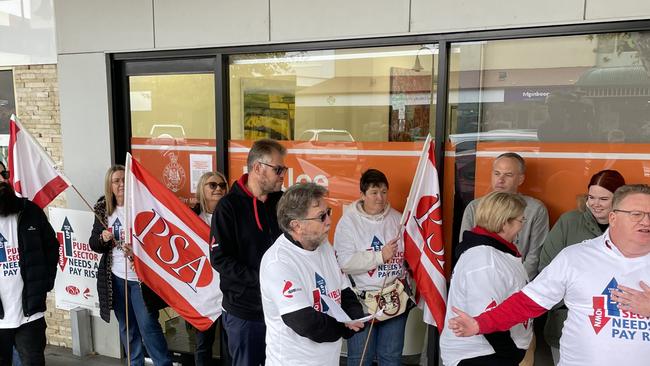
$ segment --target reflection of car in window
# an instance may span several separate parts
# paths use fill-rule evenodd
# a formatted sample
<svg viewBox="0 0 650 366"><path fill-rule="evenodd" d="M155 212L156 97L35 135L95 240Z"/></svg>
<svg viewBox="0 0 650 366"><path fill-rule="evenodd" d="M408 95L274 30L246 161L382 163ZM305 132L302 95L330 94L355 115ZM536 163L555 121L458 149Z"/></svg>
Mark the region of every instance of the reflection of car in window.
<svg viewBox="0 0 650 366"><path fill-rule="evenodd" d="M154 124L151 128L149 135L150 137L148 141L149 143L163 145L185 143L185 132L183 126L176 124Z"/></svg>
<svg viewBox="0 0 650 366"><path fill-rule="evenodd" d="M355 141L351 134L346 130L324 129L308 129L310 130L305 130L297 140L302 141L312 141L335 142L353 142Z"/></svg>

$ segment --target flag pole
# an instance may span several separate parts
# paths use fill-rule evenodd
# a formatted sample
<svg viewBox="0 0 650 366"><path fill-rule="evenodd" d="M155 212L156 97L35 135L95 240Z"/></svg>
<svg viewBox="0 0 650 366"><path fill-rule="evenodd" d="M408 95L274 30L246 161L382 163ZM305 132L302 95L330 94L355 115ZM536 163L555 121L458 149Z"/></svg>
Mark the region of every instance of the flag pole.
<svg viewBox="0 0 650 366"><path fill-rule="evenodd" d="M407 220L409 213L408 211L412 203L413 197L417 196L416 192L413 190L416 184L419 184L420 178L424 165L419 162L414 176L407 200L404 211L402 217L399 224L403 227ZM430 144L432 138L430 134L428 134L422 149L420 156L420 159L424 155Z"/></svg>
<svg viewBox="0 0 650 366"><path fill-rule="evenodd" d="M359 366L362 366L365 356L369 342L370 337L372 332L374 323L375 323L374 318L380 310L379 301L377 301L377 306L373 315L373 318L370 323L370 327L367 335L362 353L360 360ZM386 283L388 276L385 276L382 285L381 289L379 291L379 296L381 297L384 289L386 285ZM402 237L403 231L403 225L402 225L398 234L398 238Z"/></svg>
<svg viewBox="0 0 650 366"><path fill-rule="evenodd" d="M125 277L124 281L125 285L125 321L127 330L126 335L127 345L126 349L128 362L127 365L131 366L129 333L129 322L128 289L128 265L129 259L125 251L123 250L125 258ZM130 207L127 207L127 202L131 201L126 198L130 190L131 184L130 178L131 174L125 174L124 200L125 212L125 222L124 231L125 241L129 244L131 243L130 224ZM125 173L130 172L131 170L131 155L127 151L127 155L125 165Z"/></svg>

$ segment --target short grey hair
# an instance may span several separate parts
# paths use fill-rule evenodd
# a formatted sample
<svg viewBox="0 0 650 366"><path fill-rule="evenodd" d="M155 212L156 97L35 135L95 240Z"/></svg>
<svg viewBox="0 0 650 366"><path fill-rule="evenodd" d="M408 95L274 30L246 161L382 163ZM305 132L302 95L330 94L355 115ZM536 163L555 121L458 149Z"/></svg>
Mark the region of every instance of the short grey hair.
<svg viewBox="0 0 650 366"><path fill-rule="evenodd" d="M612 207L615 209L619 208L619 206L623 199L632 194L643 194L650 195L650 186L645 184L631 184L629 185L624 185L618 188L614 193L612 203Z"/></svg>
<svg viewBox="0 0 650 366"><path fill-rule="evenodd" d="M518 154L514 152L506 152L501 154L494 160L493 165L500 159L505 158L507 158L515 160L519 166L519 169L521 174L525 174L526 168L525 160Z"/></svg>
<svg viewBox="0 0 650 366"><path fill-rule="evenodd" d="M254 163L261 160L265 157L272 155L274 151L279 153L281 155L286 155L286 148L279 143L275 140L271 139L260 139L255 142L252 146L248 154L247 163L248 172L252 171Z"/></svg>
<svg viewBox="0 0 650 366"><path fill-rule="evenodd" d="M291 186L283 195L278 203L277 208L278 223L281 229L285 232L291 232L290 223L292 220L303 219L305 218L311 205L325 197L329 191L326 188L315 183L302 183Z"/></svg>

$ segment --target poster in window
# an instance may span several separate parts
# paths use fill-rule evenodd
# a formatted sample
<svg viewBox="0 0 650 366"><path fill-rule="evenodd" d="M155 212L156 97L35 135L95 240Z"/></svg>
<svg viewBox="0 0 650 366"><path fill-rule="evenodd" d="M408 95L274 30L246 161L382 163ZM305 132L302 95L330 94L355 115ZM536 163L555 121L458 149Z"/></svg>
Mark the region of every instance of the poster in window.
<svg viewBox="0 0 650 366"><path fill-rule="evenodd" d="M245 140L256 140L262 138L270 138L278 140L293 140L295 113L295 80L244 79L241 80L242 100L242 121Z"/></svg>
<svg viewBox="0 0 650 366"><path fill-rule="evenodd" d="M429 131L431 114L431 101L432 79L431 74L427 72L404 68L390 67L390 88L389 141L424 141Z"/></svg>

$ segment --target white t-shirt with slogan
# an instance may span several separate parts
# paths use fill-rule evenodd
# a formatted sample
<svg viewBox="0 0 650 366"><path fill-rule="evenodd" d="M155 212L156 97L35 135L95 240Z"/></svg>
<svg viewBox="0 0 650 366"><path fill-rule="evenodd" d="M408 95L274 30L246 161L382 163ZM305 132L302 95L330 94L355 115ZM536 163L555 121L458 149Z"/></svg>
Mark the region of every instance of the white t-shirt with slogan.
<svg viewBox="0 0 650 366"><path fill-rule="evenodd" d="M331 245L327 242L322 244L313 252L300 248L281 235L263 257L260 268L260 284L265 322L267 327L266 340L266 366L305 365L339 365L339 360L342 341L318 343L297 334L283 322L281 316L311 306L318 311L327 312L328 308L322 297L328 296L340 304L342 290L349 287L349 283L339 268Z"/></svg>
<svg viewBox="0 0 650 366"><path fill-rule="evenodd" d="M611 291L619 284L638 289L641 279L647 283L650 279L650 255L634 258L627 258L612 244L608 230L604 235L566 248L541 272L535 280L522 289L525 294L538 304L548 309L563 299L568 309L568 317L564 324L560 341L560 366L609 365L642 366L650 365L650 319L628 312L619 310L611 298Z"/></svg>
<svg viewBox="0 0 650 366"><path fill-rule="evenodd" d="M125 278L130 281L138 281L137 275L133 269L132 263L125 257L125 254L120 245L124 241L125 219L125 210L123 206L118 206L113 213L108 219L108 229L112 232L116 242L119 244L112 248L112 261L111 272L116 276L123 279Z"/></svg>
<svg viewBox="0 0 650 366"><path fill-rule="evenodd" d="M24 324L43 317L43 312L36 313L28 317L24 317L22 302L22 294L24 283L20 271L18 246L17 223L17 215L11 215L7 217L0 217L0 298L4 312L4 318L0 320L0 329L8 329L17 328Z"/></svg>

